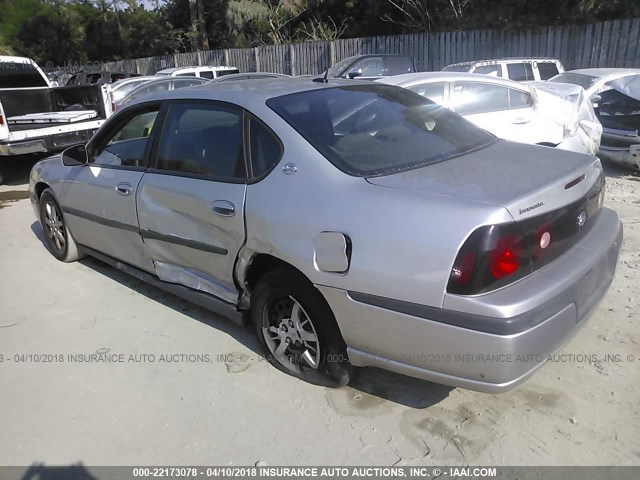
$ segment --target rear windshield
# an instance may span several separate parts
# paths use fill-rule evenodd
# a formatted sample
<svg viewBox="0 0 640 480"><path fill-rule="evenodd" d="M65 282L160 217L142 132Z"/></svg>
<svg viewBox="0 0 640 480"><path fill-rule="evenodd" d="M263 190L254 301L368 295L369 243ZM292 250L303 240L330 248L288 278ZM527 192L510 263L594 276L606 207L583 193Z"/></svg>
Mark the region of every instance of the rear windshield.
<svg viewBox="0 0 640 480"><path fill-rule="evenodd" d="M39 87L47 87L48 85L46 81L34 66L30 64L13 62L0 62L0 88L16 88Z"/></svg>
<svg viewBox="0 0 640 480"><path fill-rule="evenodd" d="M549 81L560 83L564 83L577 85L582 87L586 90L590 88L596 81L597 77L582 74L566 72L551 78Z"/></svg>
<svg viewBox="0 0 640 480"><path fill-rule="evenodd" d="M469 72L471 65L469 64L462 64L458 65L450 65L443 68L442 71L461 72Z"/></svg>
<svg viewBox="0 0 640 480"><path fill-rule="evenodd" d="M217 73L217 77L220 77L228 75L236 74L240 73L238 69L230 69L226 70L220 70L215 73Z"/></svg>
<svg viewBox="0 0 640 480"><path fill-rule="evenodd" d="M385 85L353 85L307 91L270 99L267 104L305 138L312 145L338 168L349 175L367 177L391 174L433 164L486 146L497 140L494 136L472 124L456 114L413 92L397 87Z"/></svg>

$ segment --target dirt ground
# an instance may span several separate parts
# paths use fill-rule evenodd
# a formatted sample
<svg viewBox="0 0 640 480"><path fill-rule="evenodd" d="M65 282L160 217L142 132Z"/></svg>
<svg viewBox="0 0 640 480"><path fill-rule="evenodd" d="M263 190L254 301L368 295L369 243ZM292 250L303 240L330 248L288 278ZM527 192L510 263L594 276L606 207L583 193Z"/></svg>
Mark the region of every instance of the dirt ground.
<svg viewBox="0 0 640 480"><path fill-rule="evenodd" d="M43 246L41 229L26 198L26 184L32 160L12 163L0 191L0 465L120 465L147 464L170 465L323 465L462 465L640 465L640 458L640 175L609 167L606 204L619 212L625 226L625 240L615 281L594 316L561 353L575 354L577 359L548 363L519 388L504 394L491 395L450 388L373 369L364 370L354 386L336 390L309 385L274 370L257 353L257 345L251 334L204 310L170 296L89 258L70 265L57 262ZM124 358L124 363L86 363L68 355L112 354L112 358Z"/></svg>

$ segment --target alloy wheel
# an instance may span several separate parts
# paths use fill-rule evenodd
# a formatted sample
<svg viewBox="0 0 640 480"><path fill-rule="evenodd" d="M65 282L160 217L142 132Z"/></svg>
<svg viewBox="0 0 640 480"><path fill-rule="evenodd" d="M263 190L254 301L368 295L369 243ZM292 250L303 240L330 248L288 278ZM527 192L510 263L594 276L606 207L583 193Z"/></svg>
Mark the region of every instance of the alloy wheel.
<svg viewBox="0 0 640 480"><path fill-rule="evenodd" d="M45 204L44 214L45 212L44 225L44 230L49 240L49 244L59 252L64 253L66 245L65 228L62 215L56 203L52 201L47 201Z"/></svg>
<svg viewBox="0 0 640 480"><path fill-rule="evenodd" d="M321 345L313 322L300 303L291 296L286 297L282 296L270 302L266 313L267 317L263 323L262 332L269 351L282 366L299 374L303 368L307 369L318 370L321 362Z"/></svg>

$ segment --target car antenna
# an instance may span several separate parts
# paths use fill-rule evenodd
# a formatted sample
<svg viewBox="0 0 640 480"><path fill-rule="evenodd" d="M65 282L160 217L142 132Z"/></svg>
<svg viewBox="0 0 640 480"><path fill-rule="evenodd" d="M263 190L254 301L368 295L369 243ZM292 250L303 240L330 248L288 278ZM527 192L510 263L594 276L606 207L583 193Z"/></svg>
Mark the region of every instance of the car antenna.
<svg viewBox="0 0 640 480"><path fill-rule="evenodd" d="M318 77L313 79L313 82L324 83L328 83L328 71L329 69L327 68L323 76L322 77Z"/></svg>

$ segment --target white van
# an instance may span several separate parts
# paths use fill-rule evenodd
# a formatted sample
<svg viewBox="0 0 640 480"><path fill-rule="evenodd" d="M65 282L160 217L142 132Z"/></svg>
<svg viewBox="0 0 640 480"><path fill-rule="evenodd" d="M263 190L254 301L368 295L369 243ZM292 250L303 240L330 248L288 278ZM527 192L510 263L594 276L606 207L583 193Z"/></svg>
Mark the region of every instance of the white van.
<svg viewBox="0 0 640 480"><path fill-rule="evenodd" d="M443 71L484 74L496 77L505 78L517 81L545 81L556 75L565 71L564 67L560 61L552 58L534 57L513 57L511 58L493 59L472 61L453 64L443 68Z"/></svg>
<svg viewBox="0 0 640 480"><path fill-rule="evenodd" d="M190 66L192 67L171 68L165 69L157 72L156 75L163 76L192 76L210 79L218 78L225 75L236 74L240 73L238 68L230 66Z"/></svg>

